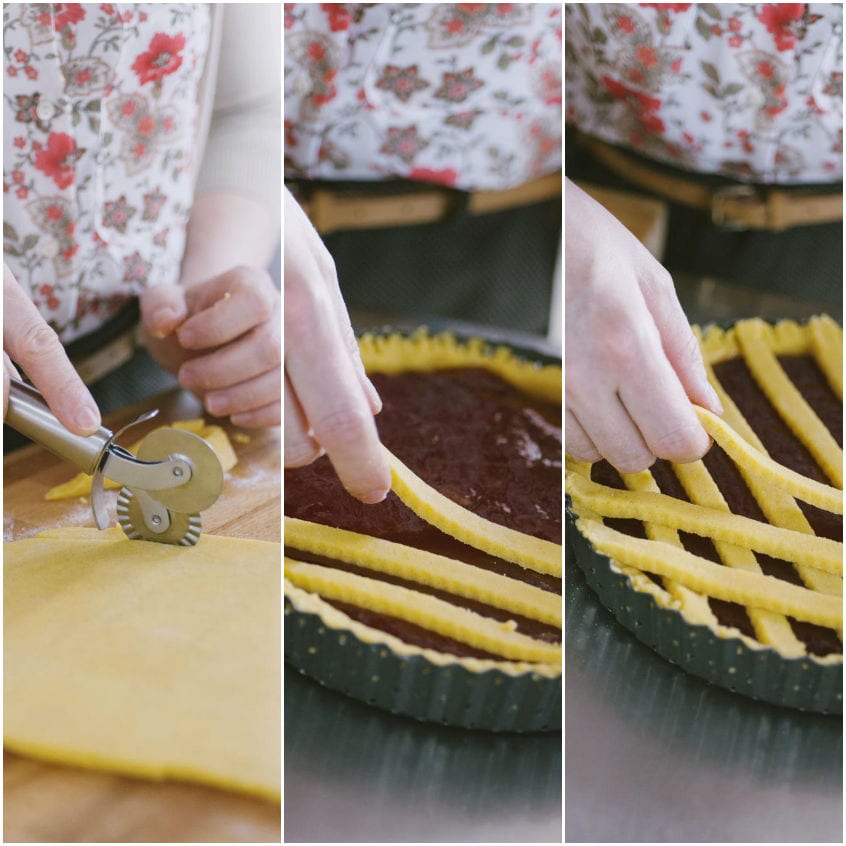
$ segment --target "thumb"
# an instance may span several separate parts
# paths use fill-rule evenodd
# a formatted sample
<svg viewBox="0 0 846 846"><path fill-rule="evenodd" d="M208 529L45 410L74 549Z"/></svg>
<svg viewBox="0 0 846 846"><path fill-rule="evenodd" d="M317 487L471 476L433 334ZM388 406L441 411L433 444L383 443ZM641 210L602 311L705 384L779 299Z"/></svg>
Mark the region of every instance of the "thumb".
<svg viewBox="0 0 846 846"><path fill-rule="evenodd" d="M141 295L140 301L141 323L144 330L154 337L163 338L173 333L182 322L187 318L188 314L184 288L179 285L171 283L163 283L147 289Z"/></svg>

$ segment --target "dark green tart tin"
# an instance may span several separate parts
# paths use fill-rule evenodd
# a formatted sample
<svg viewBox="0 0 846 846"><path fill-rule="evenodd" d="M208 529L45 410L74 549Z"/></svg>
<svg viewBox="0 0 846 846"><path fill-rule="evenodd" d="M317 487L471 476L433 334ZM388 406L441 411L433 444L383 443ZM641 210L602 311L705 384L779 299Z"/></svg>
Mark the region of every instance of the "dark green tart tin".
<svg viewBox="0 0 846 846"><path fill-rule="evenodd" d="M660 655L686 671L722 688L768 703L823 714L841 714L843 695L843 663L825 665L804 657L789 660L770 647L752 648L739 638L721 638L707 626L689 624L678 610L662 608L653 596L634 589L628 577L620 571L611 559L595 550L577 528L575 515L571 513L568 500L566 521L565 566L577 565L583 572L589 585L621 624Z"/></svg>
<svg viewBox="0 0 846 846"><path fill-rule="evenodd" d="M494 731L530 732L560 730L562 718L562 695L561 676L550 678L532 673L514 676L494 669L476 673L456 663L439 667L422 656L395 654L387 645L365 642L349 631L330 628L317 613L299 611L287 597L285 603L285 660L298 670L327 687L393 713L456 727Z"/></svg>

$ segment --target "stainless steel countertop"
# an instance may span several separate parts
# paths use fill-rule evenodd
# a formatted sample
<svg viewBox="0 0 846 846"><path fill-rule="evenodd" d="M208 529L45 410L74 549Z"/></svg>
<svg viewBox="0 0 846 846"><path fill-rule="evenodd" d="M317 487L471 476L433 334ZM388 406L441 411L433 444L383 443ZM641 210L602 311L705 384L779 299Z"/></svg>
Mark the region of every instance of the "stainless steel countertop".
<svg viewBox="0 0 846 846"><path fill-rule="evenodd" d="M681 671L643 645L601 605L576 566L566 566L565 589L565 837L568 842L842 842L842 718L813 715L762 704L711 686ZM677 280L680 297L691 322L730 322L741 317L757 315L770 319L792 316L799 318L825 310L806 302L745 292L708 280Z"/></svg>
<svg viewBox="0 0 846 846"><path fill-rule="evenodd" d="M600 604L576 566L567 566L566 584L565 697L565 837L568 842L840 842L843 813L841 718L811 715L762 704L712 686L680 670L643 645Z"/></svg>
<svg viewBox="0 0 846 846"><path fill-rule="evenodd" d="M325 688L285 666L284 838L286 842L561 842L561 733L501 734L447 728L389 714Z"/></svg>

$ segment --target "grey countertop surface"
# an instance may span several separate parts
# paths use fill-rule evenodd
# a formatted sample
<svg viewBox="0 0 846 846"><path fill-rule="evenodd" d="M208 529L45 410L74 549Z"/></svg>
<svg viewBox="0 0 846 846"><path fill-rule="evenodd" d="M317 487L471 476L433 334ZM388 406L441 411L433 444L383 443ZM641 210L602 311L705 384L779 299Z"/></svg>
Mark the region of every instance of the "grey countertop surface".
<svg viewBox="0 0 846 846"><path fill-rule="evenodd" d="M599 602L576 566L566 567L565 718L565 840L572 842L838 842L842 841L842 718L802 713L760 703L709 685L670 664L636 639Z"/></svg>
<svg viewBox="0 0 846 846"><path fill-rule="evenodd" d="M843 809L842 760L842 718L804 713L762 704L712 686L680 670L644 646L602 606L576 566L567 565L565 593L565 840L572 842L842 842ZM811 303L741 291L711 280L677 280L680 297L691 322L729 322L749 316L802 318L824 310Z"/></svg>
<svg viewBox="0 0 846 846"><path fill-rule="evenodd" d="M285 842L561 842L561 732L522 735L453 729L389 714L330 690L286 667L285 684L284 830Z"/></svg>

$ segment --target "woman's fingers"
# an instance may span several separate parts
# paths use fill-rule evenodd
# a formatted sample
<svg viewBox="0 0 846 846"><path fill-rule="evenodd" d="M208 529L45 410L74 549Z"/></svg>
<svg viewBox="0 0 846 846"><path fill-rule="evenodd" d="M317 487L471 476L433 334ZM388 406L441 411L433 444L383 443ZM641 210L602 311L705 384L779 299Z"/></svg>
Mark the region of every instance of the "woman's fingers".
<svg viewBox="0 0 846 846"><path fill-rule="evenodd" d="M162 339L172 334L185 319L188 314L184 288L177 284L163 283L144 290L139 300L141 323L143 329L155 338Z"/></svg>
<svg viewBox="0 0 846 846"><path fill-rule="evenodd" d="M214 390L231 387L271 371L275 373L278 381L281 365L281 340L278 335L279 327L271 323L263 323L237 340L207 354L194 357L182 364L179 370L179 380L183 387L201 394Z"/></svg>
<svg viewBox="0 0 846 846"><path fill-rule="evenodd" d="M322 455L324 451L311 435L304 413L297 399L294 391L286 375L284 381L285 442L284 449L285 467L299 467L308 465Z"/></svg>
<svg viewBox="0 0 846 846"><path fill-rule="evenodd" d="M638 367L629 371L629 377L621 382L617 393L622 405L638 430L644 443L652 456L679 463L693 461L702 457L710 446L710 439L696 416L691 403L677 374L659 347L657 350L648 348L637 358ZM659 340L656 333L654 343L658 346Z"/></svg>
<svg viewBox="0 0 846 846"><path fill-rule="evenodd" d="M567 453L577 460L585 462L596 462L602 457L578 420L573 412L568 407L565 411L565 438Z"/></svg>
<svg viewBox="0 0 846 846"><path fill-rule="evenodd" d="M359 384L354 365L335 331L317 330L310 344L298 344L287 351L286 372L314 440L325 450L345 488L363 502L377 502L383 500L390 486L390 476L369 404Z"/></svg>
<svg viewBox="0 0 846 846"><path fill-rule="evenodd" d="M285 426L286 455L307 451L308 438L325 451L345 488L363 502L374 503L383 500L390 488L390 472L373 417L380 404L362 368L343 302L338 291L333 263L301 209L286 190L285 199L285 376L292 395L290 401L286 390L286 412L294 399L301 413Z"/></svg>
<svg viewBox="0 0 846 846"><path fill-rule="evenodd" d="M186 290L189 316L176 332L181 345L187 349L199 350L212 348L232 342L255 327L265 323L279 323L279 300L278 293L267 273L260 269L248 267L236 267L207 281L192 286Z"/></svg>
<svg viewBox="0 0 846 846"><path fill-rule="evenodd" d="M567 451L576 458L590 459L594 450L623 472L635 472L649 467L656 457L681 462L696 460L706 452L711 441L693 411L692 400L721 414L722 408L709 385L699 346L677 299L670 275L618 221L580 189L567 182L566 194L565 343L567 415Z"/></svg>
<svg viewBox="0 0 846 846"><path fill-rule="evenodd" d="M280 372L277 367L253 378L246 379L230 387L209 392L204 396L204 404L209 413L219 417L236 415L254 411L270 404L276 404L276 422L270 425L279 425Z"/></svg>
<svg viewBox="0 0 846 846"><path fill-rule="evenodd" d="M101 416L93 398L70 362L55 331L48 326L30 299L22 290L4 263L4 349L12 360L17 363L43 395L50 408L63 425L76 434L91 435L100 426ZM7 396L4 390L4 407Z"/></svg>
<svg viewBox="0 0 846 846"><path fill-rule="evenodd" d="M309 242L312 258L322 277L326 281L327 289L340 333L355 367L359 382L368 400L372 413L377 414L382 410L382 402L376 389L367 375L362 361L357 340L338 284L334 261L315 232L315 239Z"/></svg>
<svg viewBox="0 0 846 846"><path fill-rule="evenodd" d="M641 276L640 287L648 310L659 333L664 353L690 400L719 414L723 413L722 404L708 381L699 344L677 298L670 274L659 266L653 265L648 272Z"/></svg>

